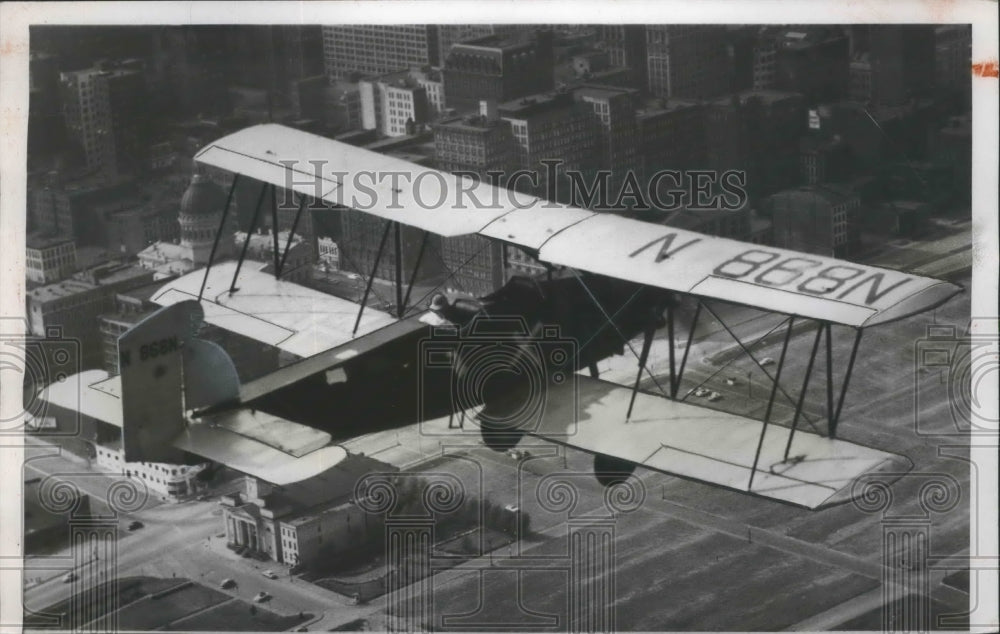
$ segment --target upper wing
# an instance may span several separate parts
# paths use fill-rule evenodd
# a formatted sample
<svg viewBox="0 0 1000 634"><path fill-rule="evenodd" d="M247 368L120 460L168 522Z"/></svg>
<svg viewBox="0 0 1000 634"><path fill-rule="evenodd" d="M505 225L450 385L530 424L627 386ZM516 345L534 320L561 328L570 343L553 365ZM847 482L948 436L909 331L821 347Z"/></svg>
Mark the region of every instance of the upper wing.
<svg viewBox="0 0 1000 634"><path fill-rule="evenodd" d="M878 325L934 308L962 290L959 286L940 280L836 259L709 236L695 232L560 205L467 179L275 124L247 128L212 143L197 154L195 160L448 237L473 233L536 251L542 261L712 299L741 303L771 311L857 327Z"/></svg>

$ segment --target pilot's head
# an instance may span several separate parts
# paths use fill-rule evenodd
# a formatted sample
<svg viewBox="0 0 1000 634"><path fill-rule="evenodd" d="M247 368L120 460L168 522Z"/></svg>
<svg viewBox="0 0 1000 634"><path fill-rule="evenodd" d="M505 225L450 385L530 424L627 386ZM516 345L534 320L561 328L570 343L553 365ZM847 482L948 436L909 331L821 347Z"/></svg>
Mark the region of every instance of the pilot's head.
<svg viewBox="0 0 1000 634"><path fill-rule="evenodd" d="M442 293L437 293L432 298L430 304L430 309L435 312L439 313L444 310L447 310L451 305L447 298Z"/></svg>

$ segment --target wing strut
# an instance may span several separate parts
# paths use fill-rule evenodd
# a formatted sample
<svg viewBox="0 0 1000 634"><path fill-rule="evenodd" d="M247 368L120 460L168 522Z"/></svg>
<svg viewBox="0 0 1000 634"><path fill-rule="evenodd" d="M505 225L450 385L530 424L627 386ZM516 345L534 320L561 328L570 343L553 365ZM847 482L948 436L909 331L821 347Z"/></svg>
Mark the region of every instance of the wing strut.
<svg viewBox="0 0 1000 634"><path fill-rule="evenodd" d="M408 282L407 289L398 312L400 319L404 316L418 272L422 262L423 257L429 238L429 231L423 231L422 239L412 273Z"/></svg>
<svg viewBox="0 0 1000 634"><path fill-rule="evenodd" d="M836 438L836 430L846 395L852 372L863 333L863 329L859 327L856 331L851 353L842 386L836 409L833 417L830 422L829 433L831 438Z"/></svg>
<svg viewBox="0 0 1000 634"><path fill-rule="evenodd" d="M215 236L203 279L200 288L198 296L199 303L203 296L210 270L214 260L223 231L224 231L228 214L234 194L240 175L235 173L229 190L218 229Z"/></svg>
<svg viewBox="0 0 1000 634"><path fill-rule="evenodd" d="M779 361L764 417L763 423L756 450L747 490L752 491L753 480L756 472L764 439L770 419L774 402L779 386L779 382L786 356L788 346L791 336L795 320L795 316L790 316L788 322Z"/></svg>
<svg viewBox="0 0 1000 634"><path fill-rule="evenodd" d="M307 199L305 195L300 194L298 209L286 242L285 248L280 261L279 265L276 270L276 278L280 278L282 272L290 250L291 244L301 216L305 208L306 201Z"/></svg>
<svg viewBox="0 0 1000 634"><path fill-rule="evenodd" d="M365 290L363 296L352 332L352 338L356 335L373 283L384 249L390 230L394 223L391 221L387 221L384 229L376 256L370 275L367 281Z"/></svg>
<svg viewBox="0 0 1000 634"><path fill-rule="evenodd" d="M639 360L639 366L628 408L626 418L626 423L630 421L631 416L636 396L641 380L643 370L646 366L653 339L655 332L655 328L651 325L645 329L643 346ZM673 374L671 374L671 383L673 383Z"/></svg>
<svg viewBox="0 0 1000 634"><path fill-rule="evenodd" d="M690 349L692 344L694 335L700 315L702 304L700 299L697 304L690 328L684 352L682 356L680 365L678 370L675 384L672 389L671 398L675 399L679 390Z"/></svg>
<svg viewBox="0 0 1000 634"><path fill-rule="evenodd" d="M251 224L248 230L234 274L229 292L231 296L237 289L236 284L240 270L248 250L251 236L256 228L263 199L269 185L265 182L261 188L256 204L254 213Z"/></svg>
<svg viewBox="0 0 1000 634"><path fill-rule="evenodd" d="M396 299L396 313L398 318L402 318L403 312L402 248L401 231L401 227L399 222L394 222L394 251L395 255L394 262L395 293Z"/></svg>
<svg viewBox="0 0 1000 634"><path fill-rule="evenodd" d="M676 396L678 383L675 359L674 332L674 308L672 304L668 304L667 309L667 325L669 345L669 373L670 389L671 399Z"/></svg>
<svg viewBox="0 0 1000 634"><path fill-rule="evenodd" d="M705 308L719 323L736 342L742 350L757 366L768 378L776 383L776 379L767 370L750 352L746 345L740 340L732 330L711 308L707 303L704 303ZM794 404L795 400L790 396L786 390L779 385L777 388L784 396L788 400L789 404ZM803 414L803 416L811 426L813 421ZM779 323L773 330L777 329L781 324Z"/></svg>
<svg viewBox="0 0 1000 634"><path fill-rule="evenodd" d="M276 191L276 187L272 185L270 198L271 206L271 230L272 236L273 262L275 279L279 279L280 257L278 230L279 226L277 212Z"/></svg>
<svg viewBox="0 0 1000 634"><path fill-rule="evenodd" d="M641 355L637 354L631 343L614 322L613 317L609 315L606 309L594 295L580 275L575 269L569 269L588 295L590 299L600 311L607 322L617 332L619 336L635 357L641 359ZM668 393L663 388L657 380L654 374L646 368L644 364L640 364L640 372L644 368L660 392L666 396Z"/></svg>
<svg viewBox="0 0 1000 634"><path fill-rule="evenodd" d="M824 329L821 324L817 329L816 334L805 373L802 386L796 406L784 454L784 460L788 461L791 446L802 410L810 379L815 360Z"/></svg>

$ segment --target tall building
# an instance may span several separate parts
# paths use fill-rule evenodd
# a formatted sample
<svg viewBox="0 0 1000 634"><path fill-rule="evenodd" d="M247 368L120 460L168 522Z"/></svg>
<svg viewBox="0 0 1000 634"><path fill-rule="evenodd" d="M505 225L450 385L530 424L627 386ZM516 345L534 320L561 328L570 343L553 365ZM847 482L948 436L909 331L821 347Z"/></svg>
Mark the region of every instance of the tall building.
<svg viewBox="0 0 1000 634"><path fill-rule="evenodd" d="M124 180L108 180L95 173L78 179L58 171L54 171L37 178L30 178L27 187L27 211L34 229L41 233L66 234L75 240L78 247L85 246L106 245L106 240L102 230L102 223L95 211L95 206L130 196L128 183Z"/></svg>
<svg viewBox="0 0 1000 634"><path fill-rule="evenodd" d="M948 25L935 27L935 85L937 89L948 89L957 90L963 99L962 107L971 103L970 97L971 81L969 70L971 63L971 56L972 34L970 25Z"/></svg>
<svg viewBox="0 0 1000 634"><path fill-rule="evenodd" d="M594 116L593 105L576 101L570 91L531 96L501 104L498 109L499 117L509 122L518 147L518 168L537 174L537 187L531 186L526 178L513 185L519 190L543 197L567 198L569 193L566 173L571 170L582 173L588 182L598 161L599 124ZM549 177L549 171L543 161L560 161L554 182Z"/></svg>
<svg viewBox="0 0 1000 634"><path fill-rule="evenodd" d="M535 31L533 38L527 39L494 35L453 45L443 65L445 100L447 107L462 112L471 112L478 108L480 100L493 100L497 102L504 102L529 95L547 91L553 88L554 59L553 54L553 32L546 30Z"/></svg>
<svg viewBox="0 0 1000 634"><path fill-rule="evenodd" d="M705 106L693 101L659 99L647 104L637 112L636 119L639 159L645 183L657 172L663 170L679 171L706 168ZM674 182L665 177L657 182L658 199L666 205L673 204L670 192L681 188L683 184Z"/></svg>
<svg viewBox="0 0 1000 634"><path fill-rule="evenodd" d="M762 90L774 88L776 80L776 67L777 45L776 38L769 34L770 27L761 27L755 39L752 51L753 62L752 77L752 90Z"/></svg>
<svg viewBox="0 0 1000 634"><path fill-rule="evenodd" d="M598 168L612 171L608 184L610 196L615 197L621 189L629 172L636 173L639 167L639 138L637 133L636 110L639 95L637 90L590 85L585 85L572 91L576 100L591 107L598 124L599 137L596 151Z"/></svg>
<svg viewBox="0 0 1000 634"><path fill-rule="evenodd" d="M802 95L795 93L769 90L765 91L748 91L713 101L705 106L706 168L719 171L738 170L745 172L747 190L754 196L763 196L799 183L799 137L805 132L808 119Z"/></svg>
<svg viewBox="0 0 1000 634"><path fill-rule="evenodd" d="M362 75L378 75L414 67L439 64L439 42L437 26L429 25L336 25L322 27L323 53L325 73L330 81L349 78L353 72Z"/></svg>
<svg viewBox="0 0 1000 634"><path fill-rule="evenodd" d="M851 27L852 39L857 40L854 46L851 72L867 73L871 77L866 81L858 80L857 85L866 87L863 94L852 94L852 98L882 106L890 106L902 104L913 98L927 96L934 86L935 80L933 72L935 61L935 27L931 25L859 25ZM862 36L859 31L867 32Z"/></svg>
<svg viewBox="0 0 1000 634"><path fill-rule="evenodd" d="M645 26L637 24L616 25L610 24L605 24L598 27L598 35L609 55L610 66L628 69L630 82L638 88L645 90L647 83L647 74L646 70L647 60Z"/></svg>
<svg viewBox="0 0 1000 634"><path fill-rule="evenodd" d="M227 84L264 91L273 108L289 107L292 88L297 81L323 74L323 29L317 25L243 25L238 27L225 27L221 34L229 62Z"/></svg>
<svg viewBox="0 0 1000 634"><path fill-rule="evenodd" d="M156 205L138 198L131 198L93 204L93 210L104 226L105 244L107 248L125 255L135 255L157 241L176 242L179 237L179 231L176 209L169 206Z"/></svg>
<svg viewBox="0 0 1000 634"><path fill-rule="evenodd" d="M839 26L804 26L783 27L774 31L769 31L769 36L774 38L774 45L776 50L774 88L778 90L803 93L807 104L811 104L839 100L847 96L849 83L850 49L849 39Z"/></svg>
<svg viewBox="0 0 1000 634"><path fill-rule="evenodd" d="M95 168L112 175L136 173L146 167L146 151L149 144L147 110L149 106L145 79L140 61L131 60L118 64L103 64L94 68L61 74L62 94L66 126L70 138L82 148L84 161L88 168Z"/></svg>
<svg viewBox="0 0 1000 634"><path fill-rule="evenodd" d="M433 126L436 166L442 170L452 172L475 172L483 182L491 182L490 170L508 175L518 168L519 148L513 134L510 121L499 119L496 103L483 102L481 114L445 119Z"/></svg>
<svg viewBox="0 0 1000 634"><path fill-rule="evenodd" d="M29 59L29 76L28 155L29 161L51 154L64 145L65 139L64 119L60 110L60 85L56 56L43 52L31 52Z"/></svg>
<svg viewBox="0 0 1000 634"><path fill-rule="evenodd" d="M773 238L775 246L819 255L846 258L858 249L860 242L859 220L861 205L859 195L845 187L825 185L817 185L782 191L770 197L773 223Z"/></svg>
<svg viewBox="0 0 1000 634"><path fill-rule="evenodd" d="M931 159L941 165L947 166L952 178L952 184L957 200L967 203L971 200L972 186L971 178L972 172L972 142L971 138L972 122L970 113L965 115L949 117L945 126L932 134L930 141L930 155Z"/></svg>
<svg viewBox="0 0 1000 634"><path fill-rule="evenodd" d="M154 273L137 267L115 263L110 263L77 274L66 280L35 288L26 293L26 303L30 333L42 337L47 336L52 326L60 329L62 338L78 341L80 351L79 368L99 367L103 361L99 322L100 315L113 309L115 294L150 283Z"/></svg>
<svg viewBox="0 0 1000 634"><path fill-rule="evenodd" d="M441 115L446 111L446 106L443 74L439 68L428 67L410 69L410 77L420 86L425 90L427 103L432 118L436 118Z"/></svg>
<svg viewBox="0 0 1000 634"><path fill-rule="evenodd" d="M362 110L360 90L358 84L341 80L336 80L325 88L324 95L325 125L336 134L361 129L362 124Z"/></svg>
<svg viewBox="0 0 1000 634"><path fill-rule="evenodd" d="M731 66L727 49L727 34L725 26L705 25L650 25L646 27L646 39L648 88L651 94L661 97L678 98L709 99L722 95L729 91L731 82Z"/></svg>
<svg viewBox="0 0 1000 634"><path fill-rule="evenodd" d="M432 111L428 99L428 92L425 86L407 71L400 71L362 80L359 84L361 103L362 127L369 130L376 130L378 134L393 137L410 135L432 119Z"/></svg>
<svg viewBox="0 0 1000 634"><path fill-rule="evenodd" d="M493 25L483 24L443 24L435 26L438 32L438 43L437 58L433 62L436 66L444 63L453 45L462 42L494 35L497 31Z"/></svg>
<svg viewBox="0 0 1000 634"><path fill-rule="evenodd" d="M490 176L489 171L509 175L518 168L518 146L513 135L510 122L498 118L496 104L483 102L480 115L454 117L434 125L434 139L436 162L439 169L452 172L473 172L482 182L504 184L505 178ZM452 292L464 292L477 296L484 296L498 289L505 282L503 248L500 244L478 236L460 236L441 240L441 253L445 266L456 273L446 289Z"/></svg>
<svg viewBox="0 0 1000 634"><path fill-rule="evenodd" d="M41 284L47 284L64 279L76 272L77 263L75 243L70 237L63 235L46 235L37 233L26 235L26 279L30 282Z"/></svg>
<svg viewBox="0 0 1000 634"><path fill-rule="evenodd" d="M232 55L228 54L226 38L229 27L217 25L189 25L183 26L161 26L156 28L151 37L152 47L150 70L152 96L163 103L176 113L194 115L199 113L211 115L228 114L229 102L226 86L232 76L230 70Z"/></svg>

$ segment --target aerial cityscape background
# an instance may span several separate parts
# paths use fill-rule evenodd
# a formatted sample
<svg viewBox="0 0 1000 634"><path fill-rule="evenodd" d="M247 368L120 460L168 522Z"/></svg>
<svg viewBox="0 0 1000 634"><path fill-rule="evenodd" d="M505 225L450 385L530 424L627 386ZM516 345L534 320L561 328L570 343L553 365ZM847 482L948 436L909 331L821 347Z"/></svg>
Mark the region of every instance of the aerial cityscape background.
<svg viewBox="0 0 1000 634"><path fill-rule="evenodd" d="M244 247L251 267L273 274L275 244L290 246L280 278L391 313L395 278L416 281L415 298L438 286L452 294L482 296L499 289L511 276L545 274L545 267L517 250L474 236L422 239L420 232L402 229L399 251L379 258L382 220L316 200L300 218L298 202L278 196L277 220L260 213L261 183L193 163L196 152L219 137L258 123L278 123L440 170L461 173L541 198L703 233L962 281L971 272L971 25L440 25L104 26L33 26L31 30L25 310L31 336L67 345L45 347L47 372L25 379L26 402L34 402L32 430L64 429L71 418L78 432L46 439L66 453L26 481L28 551L43 554L62 547L67 519L37 502L45 475L81 465L141 481L157 503L220 501L206 517L206 504L147 511L149 549L122 555L136 597L163 592L166 572L222 586L262 582L238 556L269 563L283 578L261 589L271 599L279 583L306 581L246 618L214 613L202 629L287 629L322 619L326 627L374 617L360 607L322 614L334 593L352 607L384 592L384 578L356 572L385 528L354 504L352 482L371 471L405 471L433 454L415 434L373 458L372 440L351 447L358 457L341 473L280 489L203 462L124 463L118 430L33 399L53 371L92 372L103 379L119 373L117 337L158 308L151 298L164 284L206 266L218 236L217 261L235 259ZM518 542L533 524L540 535L547 515L499 502L521 474L491 466L480 505L449 519L447 548L468 556L467 531L479 530L491 549ZM245 382L293 361L288 354L233 332L206 325L200 336L223 345ZM786 579L810 584L810 601L842 601L874 589L863 564L827 575L795 567ZM809 615L788 610L786 623L760 608L754 623L720 609L717 629L790 627ZM39 575L30 604L36 610L67 600ZM723 173L736 174L743 195L736 206L719 202ZM709 623L671 613L671 621L632 619L635 630ZM146 625L196 629L176 597L177 617L160 614ZM161 544L189 549L150 568L145 558ZM749 370L726 397L747 393L746 412L753 411L753 381ZM968 537L968 517L946 526L955 544ZM80 491L99 506L109 481ZM874 617L867 615L836 624L866 628ZM138 604L123 622L144 629ZM201 547L213 565L212 571L196 568ZM102 614L88 612L77 625L101 623ZM235 211L219 233L229 196ZM480 510L490 527L471 528ZM824 565L839 566L844 557L835 552ZM443 595L459 606L464 590ZM371 274L376 278L370 296L362 292ZM729 549L729 535L709 550ZM603 172L601 195L590 195ZM509 179L520 170L536 178ZM742 563L748 579L756 564Z"/></svg>

